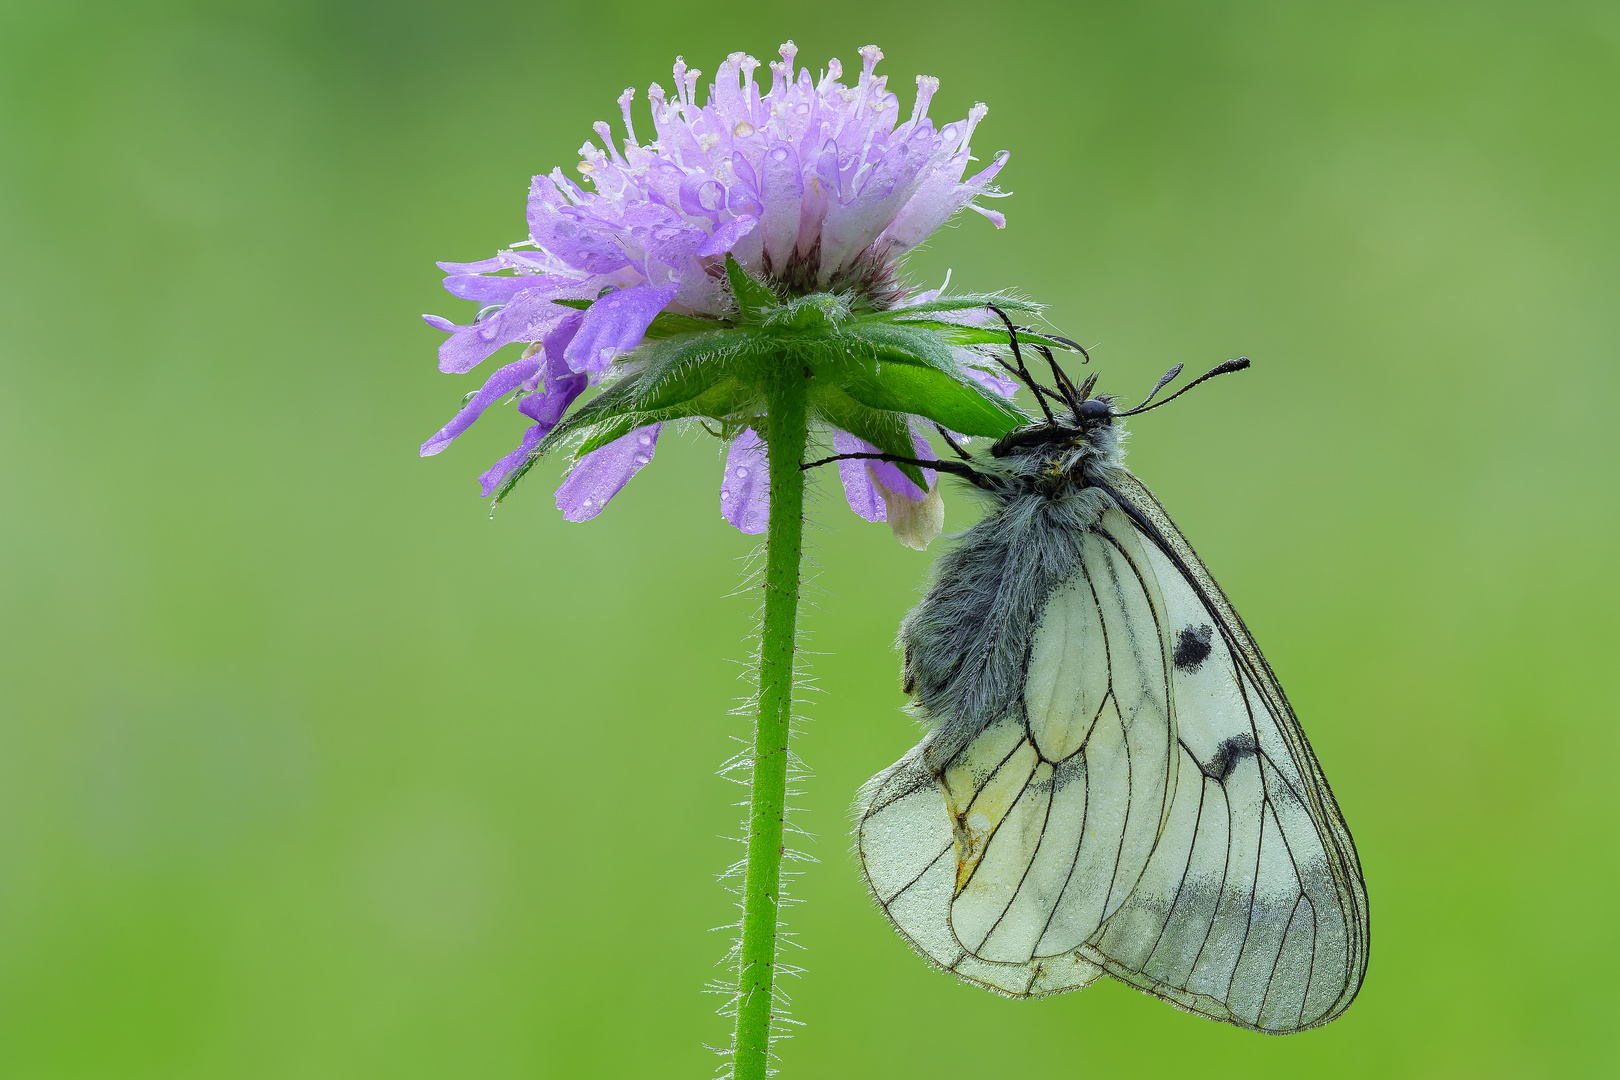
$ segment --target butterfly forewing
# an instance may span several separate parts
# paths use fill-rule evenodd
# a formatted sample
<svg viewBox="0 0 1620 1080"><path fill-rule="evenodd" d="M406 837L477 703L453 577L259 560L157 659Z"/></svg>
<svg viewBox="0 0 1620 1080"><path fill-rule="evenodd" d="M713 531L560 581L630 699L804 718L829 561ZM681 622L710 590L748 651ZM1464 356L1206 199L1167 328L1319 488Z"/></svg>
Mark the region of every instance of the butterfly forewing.
<svg viewBox="0 0 1620 1080"><path fill-rule="evenodd" d="M1196 557L1144 487L1122 491L1151 537L1144 549L1168 618L1172 692L1181 763L1169 825L1133 897L1085 951L1109 973L1198 1012L1265 1031L1291 1031L1325 1022L1349 1006L1365 967L1366 901L1354 848L1303 734L1252 640ZM1119 528L1105 518L1104 532Z"/></svg>

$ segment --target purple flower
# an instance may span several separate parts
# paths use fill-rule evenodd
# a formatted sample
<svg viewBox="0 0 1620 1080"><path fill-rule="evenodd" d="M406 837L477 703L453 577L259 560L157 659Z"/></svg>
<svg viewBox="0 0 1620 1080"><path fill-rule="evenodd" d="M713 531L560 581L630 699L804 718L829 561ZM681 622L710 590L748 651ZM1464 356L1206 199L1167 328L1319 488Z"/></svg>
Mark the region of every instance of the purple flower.
<svg viewBox="0 0 1620 1080"><path fill-rule="evenodd" d="M908 546L922 550L943 531L943 506L932 470L922 470L929 487L927 491L920 489L893 464L879 461L852 459L838 462L840 477L850 508L868 521L889 523L898 539ZM848 433L836 430L833 435L834 450L840 454L878 452L876 447ZM912 435L915 456L926 459L932 455L928 441L914 429Z"/></svg>
<svg viewBox="0 0 1620 1080"><path fill-rule="evenodd" d="M900 308L909 301L895 273L898 260L966 206L1002 227L1002 216L975 204L976 198L1000 196L990 183L1006 161L1005 151L969 177L970 137L987 108L976 104L965 118L937 127L927 113L939 81L918 76L916 99L907 117L875 67L883 54L867 45L855 86L845 86L837 59L817 78L795 66L796 47L789 41L770 65L770 86L762 92L754 77L759 61L735 52L720 65L704 106L696 102L699 73L676 59L673 91L649 87L653 139L643 145L636 133L630 89L619 98L626 138L617 146L608 123L593 125L600 141L581 147L577 182L558 169L533 179L527 209L528 238L492 258L472 263L442 263L447 291L484 306L465 326L432 315L423 318L451 336L440 346L440 370L465 374L507 344L527 343L522 359L500 368L422 448L423 456L439 453L503 396L516 393L531 424L518 447L480 477L486 497L499 490L584 390L640 344L661 312L713 320L733 315L737 302L723 269L727 257L786 297L825 291L857 296L876 309ZM570 521L591 518L651 456L659 427L653 423L583 457L558 492L558 503ZM730 446L722 489L722 514L745 533L763 530L768 502L764 447L750 428ZM871 521L910 515L930 498L890 465L843 471L850 505ZM981 353L956 350L969 375L1000 393L1011 393ZM911 304L936 298L938 290L908 298Z"/></svg>
<svg viewBox="0 0 1620 1080"><path fill-rule="evenodd" d="M616 440L591 452L580 459L556 493L556 503L567 521L581 522L594 518L640 469L652 461L661 424L652 424L632 431Z"/></svg>
<svg viewBox="0 0 1620 1080"><path fill-rule="evenodd" d="M752 429L747 429L731 442L724 470L720 495L722 515L734 526L746 534L756 535L765 531L768 521L770 484L765 444Z"/></svg>

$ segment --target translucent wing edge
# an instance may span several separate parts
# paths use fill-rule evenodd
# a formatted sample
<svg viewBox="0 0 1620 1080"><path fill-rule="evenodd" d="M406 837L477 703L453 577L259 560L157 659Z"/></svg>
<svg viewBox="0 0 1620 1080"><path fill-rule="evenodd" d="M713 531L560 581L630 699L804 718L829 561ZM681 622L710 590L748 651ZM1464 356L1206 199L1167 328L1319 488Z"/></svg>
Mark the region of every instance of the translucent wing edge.
<svg viewBox="0 0 1620 1080"><path fill-rule="evenodd" d="M1320 1026L1340 1016L1356 998L1364 978L1369 950L1370 918L1366 887L1354 841L1321 767L1298 720L1277 679L1246 626L1212 575L1148 487L1124 468L1112 472L1103 487L1148 542L1155 544L1179 571L1221 630L1233 655L1259 689L1299 773L1309 781L1302 798L1331 857L1328 862L1348 924L1350 959L1345 992L1321 1018L1296 1030ZM1213 998L1168 987L1112 960L1088 945L1081 951L1112 976L1186 1011L1271 1035L1279 1032L1249 1025Z"/></svg>
<svg viewBox="0 0 1620 1080"><path fill-rule="evenodd" d="M937 797L939 787L922 763L923 744L919 744L888 768L871 778L859 791L850 810L855 824L853 852L860 865L869 898L908 947L933 968L1003 997L1022 1000L1035 999L1085 988L1103 974L1102 966L1083 954L1083 948L1033 964L997 964L979 959L957 945L953 961L947 961L916 939L890 908L898 896L885 899L868 864L866 826L872 818L891 805L923 789ZM930 863L912 884L934 870L934 863ZM952 849L945 848L940 856L949 855ZM999 976L1006 981L992 981Z"/></svg>

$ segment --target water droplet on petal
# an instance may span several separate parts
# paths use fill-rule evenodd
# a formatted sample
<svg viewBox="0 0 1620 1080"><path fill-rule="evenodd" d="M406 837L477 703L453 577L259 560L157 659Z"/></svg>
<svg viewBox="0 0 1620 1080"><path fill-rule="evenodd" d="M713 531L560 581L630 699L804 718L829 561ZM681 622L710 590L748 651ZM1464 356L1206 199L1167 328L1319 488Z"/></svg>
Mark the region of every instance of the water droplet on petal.
<svg viewBox="0 0 1620 1080"><path fill-rule="evenodd" d="M641 445L650 445L651 441L650 436L644 434L639 437L639 441Z"/></svg>
<svg viewBox="0 0 1620 1080"><path fill-rule="evenodd" d="M734 137L743 138L750 136L755 133L756 129L753 125L746 120L742 120L737 123L733 131Z"/></svg>
<svg viewBox="0 0 1620 1080"><path fill-rule="evenodd" d="M737 467L736 473L739 479L748 477L748 471L746 467Z"/></svg>

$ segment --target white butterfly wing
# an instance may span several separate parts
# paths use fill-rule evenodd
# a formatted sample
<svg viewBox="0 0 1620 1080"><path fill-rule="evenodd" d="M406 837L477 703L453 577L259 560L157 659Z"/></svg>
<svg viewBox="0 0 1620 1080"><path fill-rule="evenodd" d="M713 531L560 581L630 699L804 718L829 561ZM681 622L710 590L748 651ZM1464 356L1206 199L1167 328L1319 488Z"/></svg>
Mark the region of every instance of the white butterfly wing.
<svg viewBox="0 0 1620 1080"><path fill-rule="evenodd" d="M1147 867L1169 808L1176 766L1167 659L1150 592L1135 567L1145 564L1140 542L1125 528L1121 544L1091 533L1085 541L1081 571L1049 598L1042 624L1033 639L1023 704L986 728L945 764L937 780L923 767L921 746L871 783L862 797L859 849L875 897L903 934L923 953L957 975L1018 997L1085 986L1099 974L1098 960L1076 952L1128 899Z"/></svg>
<svg viewBox="0 0 1620 1080"><path fill-rule="evenodd" d="M1103 971L1183 1007L1246 1027L1286 1032L1332 1019L1352 999L1365 963L1366 907L1353 847L1304 737L1246 631L1152 496L1140 484L1121 493L1141 525L1114 508L1082 540L1081 570L1051 594L1032 640L1022 702L971 740L934 778L923 766L921 746L873 781L863 794L858 846L873 894L900 931L926 956L959 976L1018 997L1084 987Z"/></svg>
<svg viewBox="0 0 1620 1080"><path fill-rule="evenodd" d="M1282 1033L1323 1024L1345 1011L1360 987L1368 953L1367 895L1352 840L1321 770L1288 703L1252 638L1206 569L1146 487L1131 476L1118 493L1140 522L1133 532L1146 537L1147 570L1161 598L1181 767L1164 835L1131 899L1082 952L1114 976L1193 1011L1257 1030ZM1101 526L1106 533L1125 527L1111 511Z"/></svg>

